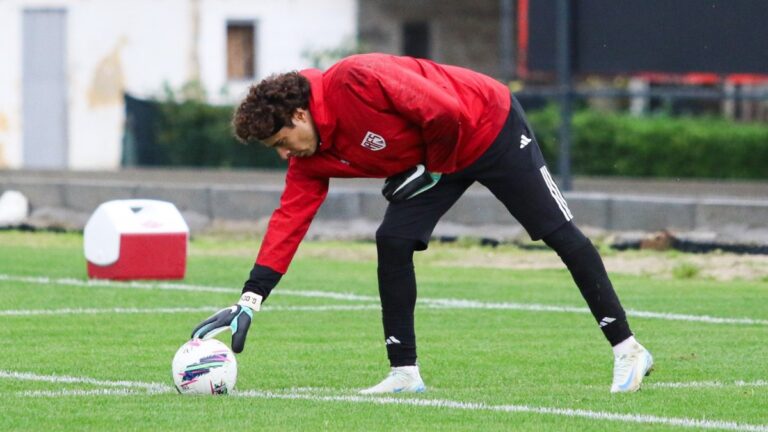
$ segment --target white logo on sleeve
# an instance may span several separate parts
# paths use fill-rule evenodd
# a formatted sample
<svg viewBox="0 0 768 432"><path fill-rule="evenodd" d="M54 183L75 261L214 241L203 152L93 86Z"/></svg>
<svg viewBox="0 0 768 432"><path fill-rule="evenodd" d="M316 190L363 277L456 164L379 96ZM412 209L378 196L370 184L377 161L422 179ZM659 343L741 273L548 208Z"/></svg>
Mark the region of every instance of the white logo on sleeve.
<svg viewBox="0 0 768 432"><path fill-rule="evenodd" d="M532 140L531 138L525 137L527 136L523 134L522 136L521 134L520 147L522 149L528 145Z"/></svg>
<svg viewBox="0 0 768 432"><path fill-rule="evenodd" d="M363 147L373 151L378 151L384 149L386 146L386 142L384 138L379 135L369 131L364 138L361 144Z"/></svg>
<svg viewBox="0 0 768 432"><path fill-rule="evenodd" d="M605 317L603 318L602 318L599 324L600 329L601 328L606 326L616 321L616 319L611 317Z"/></svg>

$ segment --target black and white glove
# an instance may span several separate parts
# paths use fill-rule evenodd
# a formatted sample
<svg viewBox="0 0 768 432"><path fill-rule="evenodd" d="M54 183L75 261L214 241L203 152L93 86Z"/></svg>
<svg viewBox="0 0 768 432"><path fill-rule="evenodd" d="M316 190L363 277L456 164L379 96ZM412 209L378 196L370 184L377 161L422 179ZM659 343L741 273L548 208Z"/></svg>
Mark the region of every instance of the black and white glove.
<svg viewBox="0 0 768 432"><path fill-rule="evenodd" d="M388 177L385 181L382 191L383 196L390 202L401 202L412 198L434 187L441 178L441 173L436 173L428 172L423 164L419 164L414 167L401 173Z"/></svg>
<svg viewBox="0 0 768 432"><path fill-rule="evenodd" d="M271 291L278 283L282 275L266 266L255 264L248 279L244 284L241 298L235 305L221 310L196 326L192 333L191 338L197 338L208 339L228 329L232 331L232 339L231 348L235 353L239 353L243 350L247 334L253 319L253 313L259 311L262 303L269 295Z"/></svg>
<svg viewBox="0 0 768 432"><path fill-rule="evenodd" d="M207 319L196 326L192 333L191 337L205 339L211 338L224 331L230 329L232 333L232 337L231 348L235 353L239 353L243 350L247 334L253 318L253 312L259 312L262 300L262 296L251 292L244 292L237 304L219 311Z"/></svg>

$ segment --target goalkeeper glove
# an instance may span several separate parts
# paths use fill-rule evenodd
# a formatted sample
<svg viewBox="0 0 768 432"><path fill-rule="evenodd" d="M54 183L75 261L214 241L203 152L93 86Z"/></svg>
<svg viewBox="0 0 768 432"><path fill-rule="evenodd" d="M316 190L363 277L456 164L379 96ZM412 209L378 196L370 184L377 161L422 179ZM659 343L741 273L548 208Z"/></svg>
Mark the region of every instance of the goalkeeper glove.
<svg viewBox="0 0 768 432"><path fill-rule="evenodd" d="M401 202L412 198L434 187L441 178L441 173L436 173L428 172L423 164L419 164L414 167L406 171L387 178L382 189L382 193L387 200L391 202Z"/></svg>
<svg viewBox="0 0 768 432"><path fill-rule="evenodd" d="M193 331L191 337L196 338L208 339L228 329L232 331L232 337L231 348L236 353L242 352L247 334L253 317L253 313L259 311L262 299L262 296L251 292L244 292L237 304L219 311L198 325Z"/></svg>

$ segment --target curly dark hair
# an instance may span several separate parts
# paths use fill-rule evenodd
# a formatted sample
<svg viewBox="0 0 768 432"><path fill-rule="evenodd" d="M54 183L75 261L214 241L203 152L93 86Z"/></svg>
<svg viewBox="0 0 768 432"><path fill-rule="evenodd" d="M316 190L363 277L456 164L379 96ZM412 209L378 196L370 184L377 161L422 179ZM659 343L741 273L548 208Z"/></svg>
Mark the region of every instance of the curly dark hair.
<svg viewBox="0 0 768 432"><path fill-rule="evenodd" d="M252 85L247 96L236 109L233 116L232 125L236 136L241 142L246 143L262 140L275 134L284 126L293 126L292 117L296 110L300 108L307 109L309 104L310 86L308 79L294 71L281 74L274 74L264 79L256 85Z"/></svg>

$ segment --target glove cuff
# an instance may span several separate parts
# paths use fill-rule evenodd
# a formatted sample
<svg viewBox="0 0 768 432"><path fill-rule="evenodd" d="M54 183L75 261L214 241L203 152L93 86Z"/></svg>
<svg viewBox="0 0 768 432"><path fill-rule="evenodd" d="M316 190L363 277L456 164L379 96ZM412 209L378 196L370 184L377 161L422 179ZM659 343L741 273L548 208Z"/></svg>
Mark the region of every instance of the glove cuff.
<svg viewBox="0 0 768 432"><path fill-rule="evenodd" d="M259 312L263 298L262 296L251 292L246 292L241 295L240 299L237 304L244 307L247 307L254 311Z"/></svg>
<svg viewBox="0 0 768 432"><path fill-rule="evenodd" d="M266 300L283 275L266 266L255 264L251 271L248 279L244 284L242 292L243 293L251 292L256 294L262 296L262 300Z"/></svg>

